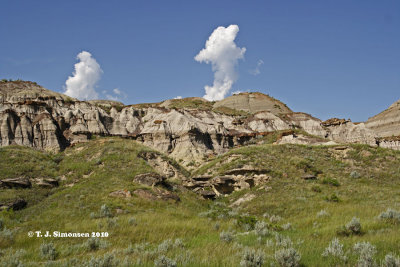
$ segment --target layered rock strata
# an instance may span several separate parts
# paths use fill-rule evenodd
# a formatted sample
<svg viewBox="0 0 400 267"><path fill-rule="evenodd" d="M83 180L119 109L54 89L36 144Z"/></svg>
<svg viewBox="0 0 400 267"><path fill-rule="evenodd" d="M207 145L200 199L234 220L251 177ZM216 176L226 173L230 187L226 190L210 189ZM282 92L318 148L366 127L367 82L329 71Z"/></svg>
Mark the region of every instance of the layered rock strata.
<svg viewBox="0 0 400 267"><path fill-rule="evenodd" d="M41 149L58 151L76 143L87 141L92 135L111 136L120 136L134 139L157 150L168 154L186 166L224 152L233 147L243 145L247 142L275 131L288 131L299 129L328 142L333 141L339 143L364 143L372 145L376 144L374 131L362 124L357 124L344 120L324 122L305 113L292 112L288 107L279 101L260 93L247 93L236 95L215 103L192 98L152 104L124 106L120 102L108 101L80 101L61 94L50 91L34 83L19 81L15 82L0 82L0 145L5 146L14 144L28 146ZM162 162L152 162L162 168L166 168ZM221 107L227 108L229 112L221 112ZM237 109L246 113L231 113ZM291 143L296 143L296 139L292 137Z"/></svg>

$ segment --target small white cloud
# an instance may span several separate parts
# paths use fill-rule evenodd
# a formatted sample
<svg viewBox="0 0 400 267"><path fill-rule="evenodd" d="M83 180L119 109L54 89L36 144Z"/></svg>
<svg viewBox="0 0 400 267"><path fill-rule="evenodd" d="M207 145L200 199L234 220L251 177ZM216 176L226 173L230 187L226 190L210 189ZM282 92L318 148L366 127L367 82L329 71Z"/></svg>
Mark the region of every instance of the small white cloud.
<svg viewBox="0 0 400 267"><path fill-rule="evenodd" d="M205 89L206 93L204 98L208 100L220 100L224 98L231 88L233 84L237 79L238 75L236 69L239 59L243 59L247 48L239 48L234 41L239 30L238 25L231 25L225 28L221 26L215 29L206 42L205 47L196 55L194 59L199 62L205 62L207 65L211 63L214 74L214 81L212 86L205 85Z"/></svg>
<svg viewBox="0 0 400 267"><path fill-rule="evenodd" d="M182 99L182 96L178 96L173 99Z"/></svg>
<svg viewBox="0 0 400 267"><path fill-rule="evenodd" d="M260 68L264 63L264 61L260 59L259 59L257 63L257 65L255 69L249 71L249 73L255 76L260 74Z"/></svg>
<svg viewBox="0 0 400 267"><path fill-rule="evenodd" d="M106 99L116 101L122 101L122 99L126 99L127 97L127 96L123 91L118 88L114 88L112 91L112 93L108 93L107 91L103 91L104 96L105 94Z"/></svg>
<svg viewBox="0 0 400 267"><path fill-rule="evenodd" d="M113 88L113 92L118 95L121 95L122 92L117 88L115 88L114 90Z"/></svg>
<svg viewBox="0 0 400 267"><path fill-rule="evenodd" d="M232 95L236 95L242 93L242 91L238 90L233 92L232 91Z"/></svg>
<svg viewBox="0 0 400 267"><path fill-rule="evenodd" d="M101 75L103 72L96 60L92 56L89 52L83 51L77 55L77 59L81 62L75 63L75 69L73 73L73 76L69 76L66 82L66 90L64 93L69 96L83 100L98 99L98 94L95 89L96 84L100 79Z"/></svg>
<svg viewBox="0 0 400 267"><path fill-rule="evenodd" d="M117 96L109 95L111 94L106 94L106 98L109 100L116 101L120 101L120 100Z"/></svg>

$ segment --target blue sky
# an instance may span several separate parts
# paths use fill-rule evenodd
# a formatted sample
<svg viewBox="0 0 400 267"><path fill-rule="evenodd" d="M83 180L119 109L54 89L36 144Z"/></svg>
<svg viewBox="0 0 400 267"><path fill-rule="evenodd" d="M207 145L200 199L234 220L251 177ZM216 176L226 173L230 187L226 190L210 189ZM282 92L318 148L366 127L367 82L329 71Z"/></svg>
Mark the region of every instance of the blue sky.
<svg viewBox="0 0 400 267"><path fill-rule="evenodd" d="M65 90L65 82L72 73L77 62L76 56L83 51L89 51L100 65L103 73L96 89L102 97L103 90L111 93L116 87L127 95L121 100L126 104L160 101L178 96L204 96L204 85L212 85L213 73L210 65L194 61L194 57L205 46L205 42L216 27L237 24L240 29L235 41L238 46L247 48L243 60L239 60L238 71L239 77L231 91L259 91L280 99L295 111L307 112L321 119L333 117L350 118L354 121L362 121L378 113L400 98L400 1L343 0L329 1L205 1L16 1L2 0L0 23L0 78L22 79L35 81L49 89L61 92ZM263 61L258 75L251 74L259 60Z"/></svg>

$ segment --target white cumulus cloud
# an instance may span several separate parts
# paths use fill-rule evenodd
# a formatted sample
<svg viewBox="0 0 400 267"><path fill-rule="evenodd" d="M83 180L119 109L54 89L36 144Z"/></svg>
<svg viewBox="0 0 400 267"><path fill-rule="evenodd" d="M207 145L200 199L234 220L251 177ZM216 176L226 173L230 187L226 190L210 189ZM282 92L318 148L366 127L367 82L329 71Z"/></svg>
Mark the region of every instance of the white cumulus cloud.
<svg viewBox="0 0 400 267"><path fill-rule="evenodd" d="M64 93L69 96L83 100L98 99L98 94L95 89L96 84L100 79L101 75L103 72L100 66L90 53L85 51L83 51L76 56L79 62L74 65L75 69L72 76L69 76L66 82L66 90Z"/></svg>
<svg viewBox="0 0 400 267"><path fill-rule="evenodd" d="M214 72L214 81L212 86L205 85L205 89L206 93L204 98L211 101L216 100L220 100L224 98L231 88L234 82L237 80L238 76L236 68L239 59L243 59L247 48L239 48L234 41L239 30L238 25L231 25L226 28L222 26L215 29L206 42L205 47L196 55L194 59L199 62L204 62L211 65Z"/></svg>

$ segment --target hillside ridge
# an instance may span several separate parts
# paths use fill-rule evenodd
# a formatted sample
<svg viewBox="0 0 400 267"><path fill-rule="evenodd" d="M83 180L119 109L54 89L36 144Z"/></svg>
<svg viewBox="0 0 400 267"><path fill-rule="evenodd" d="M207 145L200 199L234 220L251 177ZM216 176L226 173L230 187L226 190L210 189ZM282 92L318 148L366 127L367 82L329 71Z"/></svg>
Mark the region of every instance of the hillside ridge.
<svg viewBox="0 0 400 267"><path fill-rule="evenodd" d="M333 119L324 122L306 113L292 111L282 102L262 93L241 93L217 102L210 102L200 98L171 99L159 103L127 105L114 101L103 100L81 101L46 89L32 82L16 81L2 81L0 85L0 146L16 144L47 150L59 151L80 142L85 142L95 135L106 136L119 136L136 140L161 152L167 153L176 160L182 161L185 166L201 164L205 158L215 156L226 152L231 148L261 141L270 133L286 131L286 135L281 135L277 143L312 144L358 143L400 149L398 141L377 139L379 135L366 123L353 123L347 120Z"/></svg>

